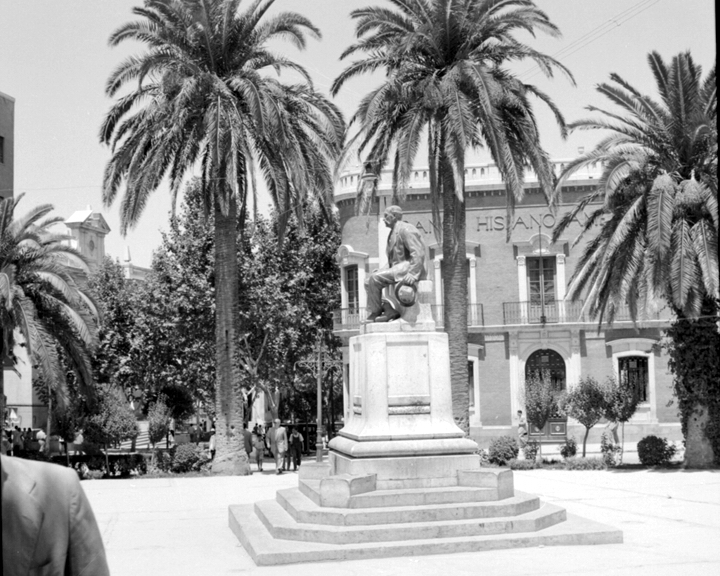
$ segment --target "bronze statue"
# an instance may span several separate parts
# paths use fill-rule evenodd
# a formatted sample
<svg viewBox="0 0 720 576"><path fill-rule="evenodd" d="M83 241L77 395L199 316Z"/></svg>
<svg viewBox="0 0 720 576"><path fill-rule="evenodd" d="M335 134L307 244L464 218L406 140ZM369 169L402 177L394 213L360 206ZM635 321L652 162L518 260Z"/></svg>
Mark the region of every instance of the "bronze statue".
<svg viewBox="0 0 720 576"><path fill-rule="evenodd" d="M400 313L391 300L382 298L382 290L388 286L395 286L393 292L394 300L404 305L411 305L414 301L414 290L417 282L426 278L427 274L425 245L421 234L416 227L402 220L402 209L397 206L390 206L385 210L383 220L386 226L391 229L387 244L388 268L373 271L366 281L368 307L370 312L366 322L386 322L400 318ZM412 294L404 287L410 287Z"/></svg>

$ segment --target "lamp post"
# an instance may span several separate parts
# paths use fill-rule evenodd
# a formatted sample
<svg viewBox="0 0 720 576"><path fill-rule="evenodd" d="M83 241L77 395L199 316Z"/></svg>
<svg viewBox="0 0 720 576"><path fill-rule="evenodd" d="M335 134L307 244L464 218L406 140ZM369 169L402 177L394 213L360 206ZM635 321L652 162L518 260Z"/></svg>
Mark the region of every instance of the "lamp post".
<svg viewBox="0 0 720 576"><path fill-rule="evenodd" d="M324 342L320 334L315 350L316 355L316 360L299 361L295 364L315 372L317 388L317 411L316 450L316 460L318 463L322 462L322 380L324 375L324 371L328 371L333 368L342 366L342 362L332 360L328 359L324 361L323 357L325 350Z"/></svg>

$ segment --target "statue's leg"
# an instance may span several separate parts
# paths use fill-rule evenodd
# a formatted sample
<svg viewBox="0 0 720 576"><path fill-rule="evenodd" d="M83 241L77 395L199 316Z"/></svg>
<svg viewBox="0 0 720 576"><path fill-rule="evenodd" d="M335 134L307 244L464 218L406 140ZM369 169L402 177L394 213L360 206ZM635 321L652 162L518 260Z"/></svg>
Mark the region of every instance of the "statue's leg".
<svg viewBox="0 0 720 576"><path fill-rule="evenodd" d="M382 291L385 287L394 283L394 273L390 270L384 270L371 273L367 285L367 299L369 314L367 321L373 321L382 314L383 310L382 301Z"/></svg>

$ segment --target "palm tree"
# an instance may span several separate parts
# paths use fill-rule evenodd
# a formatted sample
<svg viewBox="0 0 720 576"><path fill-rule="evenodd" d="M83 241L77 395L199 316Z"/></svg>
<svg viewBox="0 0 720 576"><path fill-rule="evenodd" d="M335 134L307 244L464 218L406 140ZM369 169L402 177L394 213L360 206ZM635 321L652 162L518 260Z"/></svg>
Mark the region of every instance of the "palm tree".
<svg viewBox="0 0 720 576"><path fill-rule="evenodd" d="M621 110L614 112L590 106L588 110L601 113L600 117L577 121L570 126L574 129L604 130L609 132L595 148L571 162L560 176L557 190L570 175L588 164L600 162L604 168L596 189L579 202L559 223L554 232L554 240L566 229L574 215L590 204L602 200L602 205L593 211L575 243L600 222L600 233L588 242L570 282L568 297L576 300L586 293L586 308L592 316L611 323L620 307L627 306L633 319L640 318L658 301L665 301L673 311L679 324L699 330L698 341L720 346L716 325L719 291L718 262L717 141L716 109L717 105L715 65L705 78L689 52L678 54L667 64L656 51L647 57L657 85L659 100L641 93L617 74L611 74L612 83L599 85L597 89ZM685 430L696 405L711 403L710 418L720 423L720 399L712 400L718 394L690 395L689 390L712 389L719 370L717 354L697 355L671 357ZM682 377L690 363L696 367L694 382ZM715 433L715 452L719 455L720 433Z"/></svg>
<svg viewBox="0 0 720 576"><path fill-rule="evenodd" d="M7 358L14 366L18 360L14 353L17 333L21 334L23 342L34 371L33 382L40 396L49 402L48 428L54 398L62 407L68 403L67 367L71 367L80 390L90 399L93 394L93 379L90 361L91 353L96 344L97 322L97 308L86 287L80 271L87 266L85 258L67 243L70 237L51 232L51 227L63 221L61 217L47 217L53 208L50 204L38 206L22 217L14 218L15 209L23 194L14 199L10 198L0 201L0 324L2 328L0 343L0 361L4 364ZM0 407L4 411L4 375L0 374Z"/></svg>
<svg viewBox="0 0 720 576"><path fill-rule="evenodd" d="M239 438L232 436L231 425L242 423L242 403L236 400L237 369L236 352L238 307L237 230L242 231L250 203L256 208L255 167L259 167L280 215L281 233L289 217L300 208L303 198L311 193L322 206L329 207L333 188L331 163L343 145L344 123L339 110L314 91L304 68L268 49L268 43L284 38L303 49L308 34L319 39L321 33L305 17L288 11L269 17L267 13L275 0L255 1L243 12L239 12L240 0L146 0L144 7L132 9L142 20L124 24L110 36L111 46L126 40L138 40L149 47L143 55L129 57L109 76L106 93L113 98L123 86L130 86L132 91L118 98L102 125L100 139L114 150L105 172L103 201L110 206L124 183L121 217L122 233L138 221L149 197L167 175L174 201L185 176L196 166L201 172L205 209L214 213L215 243L217 453L214 471L250 472ZM286 86L264 72L284 70L296 71L306 81Z"/></svg>
<svg viewBox="0 0 720 576"><path fill-rule="evenodd" d="M393 156L393 196L401 199L423 137L427 143L433 221L439 224L442 205L442 227L436 225L436 236L443 246L444 324L449 336L454 417L460 428L469 431L467 373L467 294L465 236L466 230L464 164L467 151L487 147L505 180L508 217L524 194L523 183L526 166L532 167L547 197L555 185L549 159L539 144L538 129L530 100L534 95L549 106L563 131L564 119L549 97L532 85L524 84L503 65L528 60L533 61L550 77L555 67L572 76L560 63L513 38L517 30L542 31L558 37L558 28L530 0L389 0L393 7L369 7L353 11L358 41L343 53L342 58L363 52L365 57L353 63L335 80L331 90L335 95L346 81L363 73L384 70L386 77L380 86L365 96L351 122L359 123L359 132L349 143L348 150L355 146L362 152L366 150L366 169L377 176ZM375 185L360 189L358 208L364 208L374 193Z"/></svg>

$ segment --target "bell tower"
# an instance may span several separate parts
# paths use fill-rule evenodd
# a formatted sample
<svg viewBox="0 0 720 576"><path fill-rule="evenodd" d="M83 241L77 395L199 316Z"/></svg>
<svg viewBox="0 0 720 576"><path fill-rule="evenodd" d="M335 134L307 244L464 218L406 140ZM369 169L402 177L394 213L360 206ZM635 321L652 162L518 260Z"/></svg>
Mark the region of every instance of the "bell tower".
<svg viewBox="0 0 720 576"><path fill-rule="evenodd" d="M93 211L92 206L88 205L85 210L78 211L71 215L65 222L68 229L69 233L73 238L72 243L77 250L89 260L91 268L100 265L105 255L104 238L110 232L110 228L101 213Z"/></svg>

